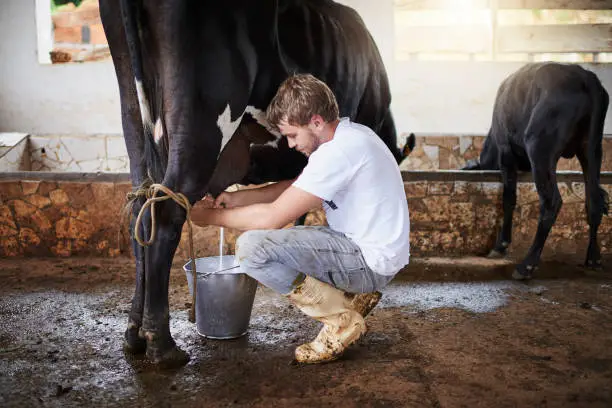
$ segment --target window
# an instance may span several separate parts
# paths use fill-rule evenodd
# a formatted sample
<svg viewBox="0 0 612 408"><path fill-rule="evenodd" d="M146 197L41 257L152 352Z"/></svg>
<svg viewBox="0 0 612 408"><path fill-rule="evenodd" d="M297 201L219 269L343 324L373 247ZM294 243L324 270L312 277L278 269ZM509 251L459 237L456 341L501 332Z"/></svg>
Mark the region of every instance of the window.
<svg viewBox="0 0 612 408"><path fill-rule="evenodd" d="M39 51L39 63L62 63L91 61L103 59L110 57L110 53L100 17L98 0L37 0L37 19Z"/></svg>
<svg viewBox="0 0 612 408"><path fill-rule="evenodd" d="M597 0L566 1L558 0L395 0L395 14L396 60L464 60L487 61L531 61L612 62L612 2ZM571 6L578 9L566 9Z"/></svg>

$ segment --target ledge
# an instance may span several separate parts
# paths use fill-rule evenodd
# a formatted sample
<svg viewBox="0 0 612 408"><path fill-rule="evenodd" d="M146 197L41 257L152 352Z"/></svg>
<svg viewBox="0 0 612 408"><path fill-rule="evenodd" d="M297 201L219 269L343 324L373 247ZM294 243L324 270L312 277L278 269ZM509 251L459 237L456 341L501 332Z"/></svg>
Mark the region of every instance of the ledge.
<svg viewBox="0 0 612 408"><path fill-rule="evenodd" d="M461 181L470 182L501 182L501 175L499 171L444 170L426 171L411 170L411 171L401 171L402 177L404 182L426 181L447 182ZM572 171L558 171L557 176L557 182L584 182L583 176L582 172ZM600 175L600 184L612 184L612 172L602 172ZM518 182L533 182L531 173L525 172L519 172L518 177Z"/></svg>
<svg viewBox="0 0 612 408"><path fill-rule="evenodd" d="M129 173L110 173L98 172L94 173L84 172L56 172L34 171L24 171L20 172L0 172L0 180L5 181L19 181L23 180L44 181L100 182L130 182ZM401 171L403 182L427 181L446 182L462 181L469 182L501 182L501 176L499 171L483 171L449 170L421 171L412 170L410 171ZM582 172L572 171L558 171L557 176L557 182L584 182ZM600 175L600 184L612 184L612 172L602 172ZM531 173L523 172L519 172L518 179L519 182L532 182Z"/></svg>

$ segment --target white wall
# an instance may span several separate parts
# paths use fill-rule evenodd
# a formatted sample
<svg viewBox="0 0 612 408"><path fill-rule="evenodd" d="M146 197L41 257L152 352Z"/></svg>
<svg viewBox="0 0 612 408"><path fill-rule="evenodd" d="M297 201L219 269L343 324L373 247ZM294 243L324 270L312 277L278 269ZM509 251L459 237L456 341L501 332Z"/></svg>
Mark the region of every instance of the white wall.
<svg viewBox="0 0 612 408"><path fill-rule="evenodd" d="M91 62L80 64L46 65L38 63L36 19L36 0L0 0L0 131L16 131L37 134L68 134L77 135L100 134L121 134L121 129L117 83L111 61ZM394 62L393 0L341 0L359 11L377 41L390 76L393 93L393 108L399 132L414 132L418 134L485 134L488 129L495 93L502 79L519 67L520 63L462 62ZM612 67L594 67L608 90L612 95ZM605 131L612 135L612 107L609 111Z"/></svg>

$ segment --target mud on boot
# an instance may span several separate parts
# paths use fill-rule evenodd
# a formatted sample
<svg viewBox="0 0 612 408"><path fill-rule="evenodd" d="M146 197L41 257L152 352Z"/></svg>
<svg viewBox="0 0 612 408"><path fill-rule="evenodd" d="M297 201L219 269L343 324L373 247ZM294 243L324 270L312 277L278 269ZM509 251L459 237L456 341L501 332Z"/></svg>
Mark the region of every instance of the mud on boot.
<svg viewBox="0 0 612 408"><path fill-rule="evenodd" d="M351 308L361 314L361 316L365 318L373 309L379 302L382 297L382 293L378 291L367 293L347 294L346 293L346 297L350 300L350 304Z"/></svg>
<svg viewBox="0 0 612 408"><path fill-rule="evenodd" d="M307 276L305 280L291 292L287 296L303 313L323 323L323 327L315 339L308 343L298 346L295 351L295 360L299 363L305 363L309 364L333 361L343 354L347 347L354 343L366 333L365 321L359 312L353 309L351 305L352 296L332 286Z"/></svg>

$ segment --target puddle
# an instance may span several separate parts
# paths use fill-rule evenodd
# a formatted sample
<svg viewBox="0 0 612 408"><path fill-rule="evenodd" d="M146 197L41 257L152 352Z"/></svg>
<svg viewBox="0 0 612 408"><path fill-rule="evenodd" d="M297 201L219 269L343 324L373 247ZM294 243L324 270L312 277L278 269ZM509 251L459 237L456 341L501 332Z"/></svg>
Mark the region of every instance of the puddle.
<svg viewBox="0 0 612 408"><path fill-rule="evenodd" d="M386 308L411 306L419 310L428 310L442 307L463 309L475 313L482 313L491 312L507 304L509 296L508 289L528 291L535 290L509 281L497 281L499 282L433 283L389 284L383 291L383 297L378 307Z"/></svg>

